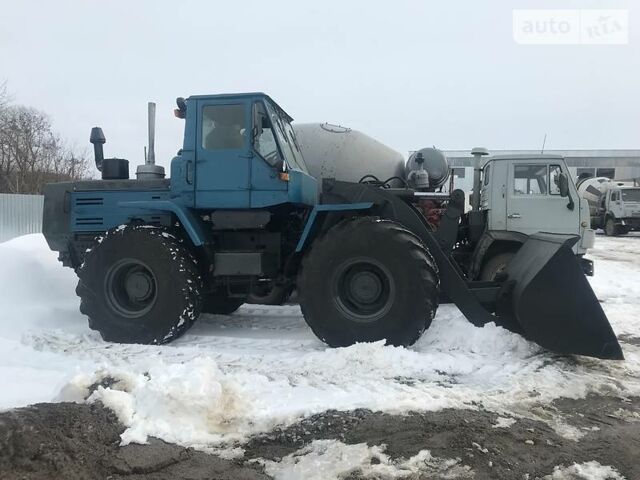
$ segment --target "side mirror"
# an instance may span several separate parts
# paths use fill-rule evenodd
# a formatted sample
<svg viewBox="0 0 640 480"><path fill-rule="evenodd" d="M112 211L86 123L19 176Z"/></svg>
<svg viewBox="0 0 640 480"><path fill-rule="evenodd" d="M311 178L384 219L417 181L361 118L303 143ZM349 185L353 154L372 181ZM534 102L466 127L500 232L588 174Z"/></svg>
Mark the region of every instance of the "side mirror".
<svg viewBox="0 0 640 480"><path fill-rule="evenodd" d="M558 177L558 185L561 197L568 197L569 195L569 187L568 178L566 174L564 173L560 173Z"/></svg>

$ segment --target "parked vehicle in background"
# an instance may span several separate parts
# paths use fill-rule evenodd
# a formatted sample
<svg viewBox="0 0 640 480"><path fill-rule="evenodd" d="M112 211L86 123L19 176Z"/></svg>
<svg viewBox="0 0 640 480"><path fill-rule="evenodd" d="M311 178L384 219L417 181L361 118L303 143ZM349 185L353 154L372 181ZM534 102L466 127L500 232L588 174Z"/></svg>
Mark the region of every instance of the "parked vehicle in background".
<svg viewBox="0 0 640 480"><path fill-rule="evenodd" d="M607 236L624 235L632 231L640 231L640 187L628 183L615 181L605 177L596 177L581 180L578 184L578 191L581 197L588 201L590 213L591 227L595 229L603 229Z"/></svg>

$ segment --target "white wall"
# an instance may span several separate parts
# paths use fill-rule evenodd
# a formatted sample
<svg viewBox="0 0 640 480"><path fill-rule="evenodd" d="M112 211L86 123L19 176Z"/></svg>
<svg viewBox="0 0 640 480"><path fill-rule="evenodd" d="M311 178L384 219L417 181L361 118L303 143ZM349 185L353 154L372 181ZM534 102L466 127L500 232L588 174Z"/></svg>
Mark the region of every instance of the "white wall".
<svg viewBox="0 0 640 480"><path fill-rule="evenodd" d="M41 232L42 228L43 204L44 197L41 195L32 195L0 194L0 243L16 237L27 234Z"/></svg>

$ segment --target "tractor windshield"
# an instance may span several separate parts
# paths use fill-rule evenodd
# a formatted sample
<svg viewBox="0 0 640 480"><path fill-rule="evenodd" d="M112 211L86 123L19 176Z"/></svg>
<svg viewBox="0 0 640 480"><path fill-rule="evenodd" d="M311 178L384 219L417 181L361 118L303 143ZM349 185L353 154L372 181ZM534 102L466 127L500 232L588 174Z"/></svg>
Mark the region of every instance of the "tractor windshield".
<svg viewBox="0 0 640 480"><path fill-rule="evenodd" d="M265 102L272 123L283 154L288 165L292 168L308 173L308 171L292 127L285 115L280 110L276 108L269 102Z"/></svg>
<svg viewBox="0 0 640 480"><path fill-rule="evenodd" d="M621 190L622 196L622 200L625 202L640 202L640 189L623 189Z"/></svg>

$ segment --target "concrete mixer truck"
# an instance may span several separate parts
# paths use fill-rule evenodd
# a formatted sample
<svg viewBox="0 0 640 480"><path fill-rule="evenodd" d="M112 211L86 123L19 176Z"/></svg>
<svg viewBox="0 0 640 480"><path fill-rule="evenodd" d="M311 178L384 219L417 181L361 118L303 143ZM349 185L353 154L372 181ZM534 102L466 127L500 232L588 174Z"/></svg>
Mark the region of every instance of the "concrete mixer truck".
<svg viewBox="0 0 640 480"><path fill-rule="evenodd" d="M579 195L587 201L589 206L591 228L604 230L605 234L609 236L624 235L632 231L640 231L640 186L623 182L618 182L605 177L593 177L580 180L577 185Z"/></svg>
<svg viewBox="0 0 640 480"><path fill-rule="evenodd" d="M553 351L613 359L624 358L619 343L584 274L584 268L573 250L588 247L587 225L577 223L581 215L576 190L562 158L545 156L491 159L481 171L482 149L476 150L475 191L471 211L465 212L465 192L439 190L448 175L443 154L435 149L416 151L407 170L396 169L388 179L371 172L349 181L311 176L289 115L265 93L191 96L177 99L176 116L185 120L183 146L172 160L170 180L165 178L163 168L154 164L154 106L150 104L149 153L146 164L137 167L137 179L129 179L128 160L104 157L105 136L98 126L92 130L90 139L102 179L51 184L45 188L43 232L51 250L58 251L61 262L77 272L81 311L106 341L163 344L183 334L203 312L227 313L236 309L261 282L295 286L304 319L317 337L332 347L382 340L393 345L412 345L431 324L440 303L454 303L473 325L480 327L493 321ZM507 264L483 280L483 268L505 242L520 243ZM571 234L553 232L554 227L570 220L576 224Z"/></svg>

